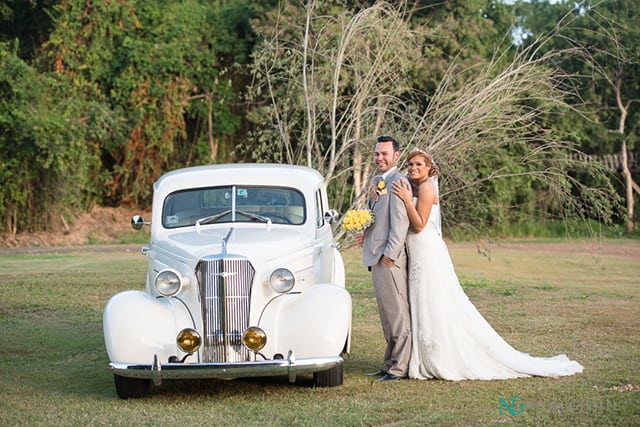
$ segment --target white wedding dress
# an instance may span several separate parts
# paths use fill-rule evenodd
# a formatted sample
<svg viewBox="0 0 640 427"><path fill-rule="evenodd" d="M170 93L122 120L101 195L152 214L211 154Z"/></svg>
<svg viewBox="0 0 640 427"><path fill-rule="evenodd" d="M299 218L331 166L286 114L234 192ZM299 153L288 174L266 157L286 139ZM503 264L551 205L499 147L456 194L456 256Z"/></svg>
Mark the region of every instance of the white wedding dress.
<svg viewBox="0 0 640 427"><path fill-rule="evenodd" d="M420 233L409 232L407 243L409 255L409 287L413 343L408 377L416 379L475 380L487 380L534 376L564 376L582 372L583 368L579 363L569 360L564 354L549 358L532 357L513 348L491 327L468 298L459 284L447 247L440 234L440 204L435 204L432 208L428 223Z"/></svg>

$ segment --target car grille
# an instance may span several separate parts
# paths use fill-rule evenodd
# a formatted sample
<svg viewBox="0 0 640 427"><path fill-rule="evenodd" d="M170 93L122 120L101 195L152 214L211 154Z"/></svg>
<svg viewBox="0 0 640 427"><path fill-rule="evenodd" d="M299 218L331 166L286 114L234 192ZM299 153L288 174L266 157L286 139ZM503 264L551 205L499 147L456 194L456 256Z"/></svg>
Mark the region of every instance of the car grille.
<svg viewBox="0 0 640 427"><path fill-rule="evenodd" d="M200 286L200 294L204 332L202 362L236 362L249 360L250 352L242 343L242 334L249 325L249 317L251 286L254 275L254 269L246 258L226 254L207 257L200 260L196 268L196 273Z"/></svg>

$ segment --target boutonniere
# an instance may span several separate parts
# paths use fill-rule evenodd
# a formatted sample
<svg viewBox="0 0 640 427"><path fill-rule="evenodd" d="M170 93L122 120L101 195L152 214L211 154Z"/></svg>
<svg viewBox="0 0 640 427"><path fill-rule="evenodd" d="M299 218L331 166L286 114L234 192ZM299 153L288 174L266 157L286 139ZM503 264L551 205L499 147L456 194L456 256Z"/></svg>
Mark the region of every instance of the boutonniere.
<svg viewBox="0 0 640 427"><path fill-rule="evenodd" d="M377 187L377 193L378 195L382 195L387 194L387 190L385 181L383 180L382 180L378 182Z"/></svg>

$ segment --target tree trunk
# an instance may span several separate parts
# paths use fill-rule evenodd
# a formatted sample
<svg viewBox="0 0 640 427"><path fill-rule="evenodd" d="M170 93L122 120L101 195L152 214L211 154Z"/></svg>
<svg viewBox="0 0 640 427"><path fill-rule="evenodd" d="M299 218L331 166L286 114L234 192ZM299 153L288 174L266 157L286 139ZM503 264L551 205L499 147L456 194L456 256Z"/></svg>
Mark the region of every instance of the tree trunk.
<svg viewBox="0 0 640 427"><path fill-rule="evenodd" d="M622 173L624 177L627 202L626 205L627 210L626 215L627 219L626 224L626 230L629 234L634 231L636 227L634 219L634 206L633 181L628 162L628 157L626 140L624 136L625 124L628 112L628 105L624 105L622 101L622 93L621 88L622 82L622 78L618 77L616 81L616 88L615 86L617 106L620 111L620 117L618 131L622 137L621 159L622 161Z"/></svg>
<svg viewBox="0 0 640 427"><path fill-rule="evenodd" d="M354 141L356 141L353 147L353 177L354 193L357 198L361 193L362 195L364 182L363 175L363 156L360 143L362 136L362 123L361 118L362 108L362 104L358 103L355 109L355 120L356 122L354 132ZM357 204L356 208L362 208L365 202L365 198L360 198Z"/></svg>
<svg viewBox="0 0 640 427"><path fill-rule="evenodd" d="M208 104L208 124L207 122L208 130L208 139L210 150L210 160L212 164L217 156L217 152L218 148L217 144L214 139L213 134L213 96L214 96L213 92L207 93L206 97Z"/></svg>
<svg viewBox="0 0 640 427"><path fill-rule="evenodd" d="M626 141L623 139L622 148L622 172L625 182L625 190L627 201L626 205L627 211L626 231L630 233L634 231L636 226L634 219L634 198L633 189L634 185L631 173L628 164L628 157Z"/></svg>
<svg viewBox="0 0 640 427"><path fill-rule="evenodd" d="M313 151L313 134L315 130L315 118L314 109L312 105L307 70L311 68L308 57L308 51L310 34L311 20L316 4L313 0L307 6L305 29L303 41L302 79L304 97L307 122L305 135L306 155L306 163L308 167L313 167L312 159ZM323 165L321 162L317 167L320 173L323 173Z"/></svg>

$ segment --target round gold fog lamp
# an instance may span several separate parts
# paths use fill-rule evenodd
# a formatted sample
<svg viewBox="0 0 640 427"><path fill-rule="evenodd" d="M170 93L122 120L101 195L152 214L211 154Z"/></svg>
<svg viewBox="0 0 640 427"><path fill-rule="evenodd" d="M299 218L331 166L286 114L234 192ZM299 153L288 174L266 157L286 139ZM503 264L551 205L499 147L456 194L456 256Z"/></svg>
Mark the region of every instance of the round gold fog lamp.
<svg viewBox="0 0 640 427"><path fill-rule="evenodd" d="M258 351L262 349L266 345L267 337L265 332L259 327L252 326L246 329L243 335L242 342L246 347L253 351Z"/></svg>
<svg viewBox="0 0 640 427"><path fill-rule="evenodd" d="M186 328L179 333L177 337L177 343L180 348L185 352L191 354L198 350L201 344L201 337L199 333L195 330L190 328Z"/></svg>

